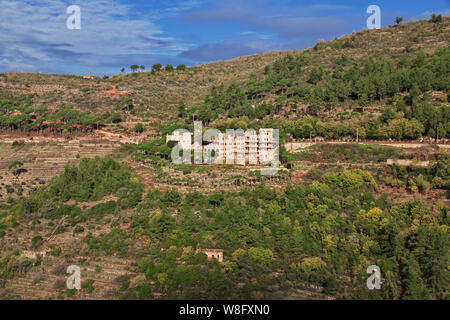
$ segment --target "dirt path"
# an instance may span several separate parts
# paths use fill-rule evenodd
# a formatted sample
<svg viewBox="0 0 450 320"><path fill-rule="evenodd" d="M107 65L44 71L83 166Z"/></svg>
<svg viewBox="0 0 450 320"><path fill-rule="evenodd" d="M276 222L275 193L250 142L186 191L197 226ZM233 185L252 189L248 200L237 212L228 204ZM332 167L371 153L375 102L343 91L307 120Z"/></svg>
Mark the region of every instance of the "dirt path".
<svg viewBox="0 0 450 320"><path fill-rule="evenodd" d="M66 143L70 144L75 142L86 141L107 141L112 142L131 143L135 144L139 143L142 137L137 137L131 136L124 134L116 133L104 130L98 129L99 130L94 130L94 134L88 135L72 136L68 138L53 136L34 136L30 137L26 136L18 136L7 134L0 134L0 142L12 144L15 141L27 143L47 143L51 142Z"/></svg>
<svg viewBox="0 0 450 320"><path fill-rule="evenodd" d="M435 146L439 148L446 149L450 149L450 144L446 143L433 144L425 142L421 143L417 142L393 141L392 142L386 141L366 141L362 142L358 142L360 144L380 145L387 146L403 148L412 149L430 146ZM322 140L320 141L313 141L311 142L307 141L295 142L291 142L285 143L285 147L288 152L295 152L299 149L302 149L319 143L338 144L355 144L355 141L330 141Z"/></svg>

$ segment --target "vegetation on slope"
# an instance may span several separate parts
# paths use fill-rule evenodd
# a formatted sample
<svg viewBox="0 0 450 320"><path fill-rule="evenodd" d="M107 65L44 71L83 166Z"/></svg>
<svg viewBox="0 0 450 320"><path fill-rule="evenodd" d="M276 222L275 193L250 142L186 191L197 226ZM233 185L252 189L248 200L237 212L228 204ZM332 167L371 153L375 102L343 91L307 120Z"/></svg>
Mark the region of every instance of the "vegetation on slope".
<svg viewBox="0 0 450 320"><path fill-rule="evenodd" d="M427 92L431 90L448 92L450 80L450 50L445 48L428 57L421 50L413 56L409 53L403 54L398 61L377 57L371 57L363 61L350 61L345 55L341 55L330 70L325 70L321 67L312 69L306 77L303 68L309 63L306 54L301 54L296 57L289 55L276 61L272 67L265 68L265 76L259 81L254 75L247 84L247 92L236 83L226 86L213 87L203 104L187 109L186 121L194 117L212 126L220 128L239 126L243 128L268 125L276 119L275 123L296 138L309 138L317 136L329 138L355 137L377 139L389 138L398 139L415 139L423 135L435 138L446 137L450 132L450 107L446 100L436 104ZM364 116L359 109L373 104L385 105L378 116L370 115ZM287 117L279 118L280 112ZM254 119L265 120L262 124Z"/></svg>
<svg viewBox="0 0 450 320"><path fill-rule="evenodd" d="M312 48L306 50L267 53L199 66L167 70L163 68L149 72L138 72L117 75L110 78L86 80L76 76L39 75L27 74L5 74L0 80L4 85L0 91L0 97L7 99L13 91L23 93L34 92L33 108L44 107L52 111L68 108L103 116L104 121L109 122L112 112L118 112L123 122L147 122L155 128L163 124L192 122L192 115L216 127L239 125L255 127L276 125L297 137L306 138L317 136L332 138L347 136L356 137L358 128L360 137L375 139L389 138L400 139L414 139L422 135L441 138L448 135L448 76L449 72L448 33L450 18L444 17L441 21L433 22L425 21L411 22L375 30L365 30L328 42L319 42ZM123 98L107 94L108 86L116 86L119 91L129 92L133 103L133 109L124 109ZM308 115L312 118L305 124L298 124L297 120Z"/></svg>
<svg viewBox="0 0 450 320"><path fill-rule="evenodd" d="M135 181L127 168L110 159L83 160L78 168L67 168L65 172L49 184L0 214L1 228L9 234L17 224L32 219L38 224L64 216L70 219L69 229L88 225L94 221L110 224L111 229L100 234L89 233L67 254L102 255L120 255L137 262L139 274L135 279L121 278L122 286L116 295L122 298L143 299L161 297L199 299L235 298L239 299L286 298L296 290L304 288L305 284L323 286L323 293L341 298L442 299L448 297L448 282L449 272L447 267L449 240L448 208L440 202L430 205L417 200L388 200L387 194L379 194L377 182L369 172L360 170L339 170L315 172L315 183L290 185L282 189L271 189L262 184L253 189L244 188L238 192L218 192L207 197L196 192L183 195L174 190L159 191L150 189L145 196L141 196L139 182ZM0 271L3 277L13 277L29 270L39 269L39 266L21 266L21 258L1 247ZM383 281L382 291L369 291L366 286L366 267L372 264L380 265ZM71 198L81 201L99 199L108 194L118 194L118 200L105 202L101 208L84 209L76 204L69 206L65 202ZM205 255L196 249L219 248L224 249L224 263L206 259ZM445 173L448 180L448 166Z"/></svg>

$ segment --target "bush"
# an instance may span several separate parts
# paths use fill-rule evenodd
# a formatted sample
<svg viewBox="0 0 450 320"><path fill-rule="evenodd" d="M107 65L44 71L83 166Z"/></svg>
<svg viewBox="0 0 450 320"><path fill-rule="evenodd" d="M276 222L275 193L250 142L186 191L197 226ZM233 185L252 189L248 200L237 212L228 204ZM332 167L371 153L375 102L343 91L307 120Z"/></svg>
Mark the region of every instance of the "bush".
<svg viewBox="0 0 450 320"><path fill-rule="evenodd" d="M437 15L433 13L431 19L428 21L435 23L441 23L443 20L442 14Z"/></svg>
<svg viewBox="0 0 450 320"><path fill-rule="evenodd" d="M179 64L178 66L177 64L176 70L178 71L182 71L186 70L186 66L183 64Z"/></svg>
<svg viewBox="0 0 450 320"><path fill-rule="evenodd" d="M127 236L126 232L118 228L113 228L110 233L102 235L97 237L90 234L83 239L83 242L87 244L91 252L97 252L101 251L105 252L109 254L117 252L120 253L126 253L128 246L126 241L128 237Z"/></svg>
<svg viewBox="0 0 450 320"><path fill-rule="evenodd" d="M122 122L122 120L121 116L118 112L114 112L111 116L111 122L114 123L118 123Z"/></svg>
<svg viewBox="0 0 450 320"><path fill-rule="evenodd" d="M260 264L265 266L269 266L273 261L274 259L273 252L269 249L257 248L253 247L248 250L248 254L250 261L254 264Z"/></svg>
<svg viewBox="0 0 450 320"><path fill-rule="evenodd" d="M51 249L49 253L52 256L60 256L61 252L61 248L56 246L57 245L51 244L49 246L50 250Z"/></svg>
<svg viewBox="0 0 450 320"><path fill-rule="evenodd" d="M428 190L430 187L430 183L427 181L426 180L423 175L419 174L416 179L416 183L418 188L419 188L420 192L424 192Z"/></svg>
<svg viewBox="0 0 450 320"><path fill-rule="evenodd" d="M69 298L73 297L75 295L76 291L76 289L66 289L66 296Z"/></svg>
<svg viewBox="0 0 450 320"><path fill-rule="evenodd" d="M76 234L83 233L85 229L83 229L85 228L79 225L76 225L73 232L75 233L73 234Z"/></svg>
<svg viewBox="0 0 450 320"><path fill-rule="evenodd" d="M135 132L139 133L143 133L145 130L145 128L142 123L139 123L135 125L134 130Z"/></svg>
<svg viewBox="0 0 450 320"><path fill-rule="evenodd" d="M42 236L38 235L38 236L33 237L31 241L32 245L33 248L37 248L38 247L43 243L43 239Z"/></svg>
<svg viewBox="0 0 450 320"><path fill-rule="evenodd" d="M5 188L8 194L14 193L15 192L14 188L10 185L5 185Z"/></svg>
<svg viewBox="0 0 450 320"><path fill-rule="evenodd" d="M324 284L324 286L323 293L328 294L332 294L330 295L336 294L336 293L339 289L339 284L336 279L335 275L330 275L326 280Z"/></svg>
<svg viewBox="0 0 450 320"><path fill-rule="evenodd" d="M117 212L117 204L116 202L111 200L105 203L101 203L96 205L89 209L89 215L100 217L104 216L105 215L113 214Z"/></svg>
<svg viewBox="0 0 450 320"><path fill-rule="evenodd" d="M94 289L94 280L90 279L87 279L81 283L81 288L86 290L87 293L92 293Z"/></svg>
<svg viewBox="0 0 450 320"><path fill-rule="evenodd" d="M445 181L440 177L437 176L433 178L432 183L433 188L440 189L444 188L446 185Z"/></svg>

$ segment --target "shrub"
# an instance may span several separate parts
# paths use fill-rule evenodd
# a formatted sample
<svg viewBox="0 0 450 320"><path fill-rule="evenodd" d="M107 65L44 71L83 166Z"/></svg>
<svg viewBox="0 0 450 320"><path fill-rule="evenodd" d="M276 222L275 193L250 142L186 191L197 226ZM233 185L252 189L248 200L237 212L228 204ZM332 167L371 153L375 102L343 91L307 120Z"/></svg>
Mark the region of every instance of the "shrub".
<svg viewBox="0 0 450 320"><path fill-rule="evenodd" d="M92 293L94 289L94 280L90 279L87 279L81 283L81 287L87 291L85 292Z"/></svg>
<svg viewBox="0 0 450 320"><path fill-rule="evenodd" d="M76 291L76 289L66 289L66 296L69 298L73 297L75 295Z"/></svg>
<svg viewBox="0 0 450 320"><path fill-rule="evenodd" d="M309 258L305 258L299 263L291 265L291 268L298 272L300 272L304 273L308 276L312 272L322 271L326 266L325 262L319 257L307 257Z"/></svg>
<svg viewBox="0 0 450 320"><path fill-rule="evenodd" d="M324 284L324 286L323 293L328 294L335 294L339 289L339 284L336 279L335 275L330 275L326 280Z"/></svg>
<svg viewBox="0 0 450 320"><path fill-rule="evenodd" d="M419 188L420 192L424 192L428 190L430 187L430 183L426 180L422 174L419 174L416 179L416 183L418 188Z"/></svg>
<svg viewBox="0 0 450 320"><path fill-rule="evenodd" d="M111 200L105 203L101 203L96 205L89 209L89 215L100 217L104 216L105 215L113 214L117 212L117 204L116 202Z"/></svg>
<svg viewBox="0 0 450 320"><path fill-rule="evenodd" d="M102 251L110 254L115 252L124 253L127 251L128 245L126 241L128 237L127 236L126 232L118 228L113 228L110 233L101 235L96 237L91 234L87 235L84 239L83 242L87 244L90 251L95 252Z"/></svg>
<svg viewBox="0 0 450 320"><path fill-rule="evenodd" d="M51 249L49 253L50 255L55 256L59 256L61 253L61 248L56 246L57 245L51 244L49 246L50 250Z"/></svg>
<svg viewBox="0 0 450 320"><path fill-rule="evenodd" d="M8 194L14 193L15 190L14 189L11 185L5 185L5 188Z"/></svg>
<svg viewBox="0 0 450 320"><path fill-rule="evenodd" d="M440 177L437 176L433 178L432 183L433 188L440 189L445 187L446 185L445 181Z"/></svg>
<svg viewBox="0 0 450 320"><path fill-rule="evenodd" d="M135 132L140 133L144 132L145 131L145 127L141 124L143 123L139 123L135 125L134 130Z"/></svg>
<svg viewBox="0 0 450 320"><path fill-rule="evenodd" d="M428 21L435 23L441 23L443 20L442 14L437 15L433 13L430 20Z"/></svg>
<svg viewBox="0 0 450 320"><path fill-rule="evenodd" d="M179 64L178 66L177 64L176 70L178 71L182 71L186 70L186 66L183 64Z"/></svg>
<svg viewBox="0 0 450 320"><path fill-rule="evenodd" d="M37 248L38 247L42 244L43 240L42 236L38 235L38 236L33 237L31 241L32 245L33 248Z"/></svg>
<svg viewBox="0 0 450 320"><path fill-rule="evenodd" d="M270 249L257 248L253 247L248 250L248 255L251 262L255 264L260 264L265 266L269 266L273 261L274 260L273 253Z"/></svg>
<svg viewBox="0 0 450 320"><path fill-rule="evenodd" d="M122 120L121 116L118 112L114 112L111 116L111 122L114 123L118 123L122 122Z"/></svg>
<svg viewBox="0 0 450 320"><path fill-rule="evenodd" d="M75 233L73 234L76 234L83 233L85 229L83 229L85 228L79 225L76 225L73 232Z"/></svg>

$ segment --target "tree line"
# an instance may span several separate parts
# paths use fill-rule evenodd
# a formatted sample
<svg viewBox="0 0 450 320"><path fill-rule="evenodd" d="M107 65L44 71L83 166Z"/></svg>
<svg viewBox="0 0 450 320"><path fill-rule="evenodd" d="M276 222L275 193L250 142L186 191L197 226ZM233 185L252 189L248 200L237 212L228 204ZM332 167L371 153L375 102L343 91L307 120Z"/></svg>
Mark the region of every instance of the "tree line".
<svg viewBox="0 0 450 320"><path fill-rule="evenodd" d="M282 111L288 109L298 116L294 121L301 125L292 128L292 120L286 120L287 131L297 137L306 138L320 136L329 138L356 137L358 128L361 138L382 139L388 138L399 139L415 139L423 135L438 138L448 137L450 130L448 99L450 60L450 49L444 48L431 55L425 54L421 49L415 55L404 53L397 59L373 56L358 62L353 62L343 54L337 58L329 71L320 67L309 67L310 71L306 71L305 67L310 66L309 57L304 54L295 56L289 55L275 61L273 65L266 67L262 79L253 74L244 87L235 82L227 86L223 84L211 88L203 103L186 109L181 102L178 116L190 121L193 117L213 126L222 126L228 122L227 118L238 119L249 124L275 118ZM360 115L364 108L374 103L384 105L381 116L369 116L364 118ZM431 90L442 91L447 96L447 100L442 103L434 103L428 93ZM346 110L336 119L325 116L343 106ZM272 102L266 100L269 95L275 96ZM307 124L302 125L303 117L308 117ZM304 104L306 108L298 109L298 104Z"/></svg>

